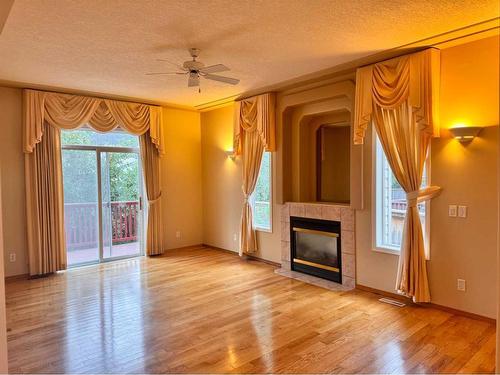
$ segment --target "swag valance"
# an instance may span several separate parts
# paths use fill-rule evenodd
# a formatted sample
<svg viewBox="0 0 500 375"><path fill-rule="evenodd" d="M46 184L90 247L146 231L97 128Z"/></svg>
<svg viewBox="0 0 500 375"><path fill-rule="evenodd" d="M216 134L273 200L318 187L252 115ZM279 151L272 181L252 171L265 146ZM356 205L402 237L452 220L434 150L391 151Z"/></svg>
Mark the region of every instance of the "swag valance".
<svg viewBox="0 0 500 375"><path fill-rule="evenodd" d="M244 132L248 133L257 132L264 145L265 151L275 151L276 146L275 133L275 97L274 93L267 93L236 102L235 108L233 148L236 155L240 155L242 151L242 138Z"/></svg>
<svg viewBox="0 0 500 375"><path fill-rule="evenodd" d="M362 145L367 127L371 120L375 107L382 109L393 109L399 107L403 102L407 101L412 110L416 122L421 130L435 137L439 137L439 113L438 109L439 99L440 55L437 49L428 49L423 51L395 58L358 69L356 76L356 103L354 123L354 143Z"/></svg>
<svg viewBox="0 0 500 375"><path fill-rule="evenodd" d="M101 132L109 132L119 127L132 134L143 135L149 130L149 136L159 152L163 152L161 137L161 107L92 97L31 90L24 90L24 131L23 148L25 153L31 153L42 138L45 121L56 128L65 129L75 129L87 124L95 130Z"/></svg>

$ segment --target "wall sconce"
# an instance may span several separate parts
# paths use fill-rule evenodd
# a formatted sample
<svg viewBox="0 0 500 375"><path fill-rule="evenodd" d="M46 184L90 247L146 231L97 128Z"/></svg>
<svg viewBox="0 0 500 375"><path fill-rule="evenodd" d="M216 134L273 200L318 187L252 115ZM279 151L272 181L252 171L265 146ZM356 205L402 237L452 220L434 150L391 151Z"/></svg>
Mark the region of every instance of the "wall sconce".
<svg viewBox="0 0 500 375"><path fill-rule="evenodd" d="M458 127L455 127L449 129L449 130L455 139L459 141L461 143L466 143L470 142L478 135L482 128L483 127L456 126Z"/></svg>
<svg viewBox="0 0 500 375"><path fill-rule="evenodd" d="M233 150L226 150L225 153L227 157L234 161L236 158L236 156Z"/></svg>

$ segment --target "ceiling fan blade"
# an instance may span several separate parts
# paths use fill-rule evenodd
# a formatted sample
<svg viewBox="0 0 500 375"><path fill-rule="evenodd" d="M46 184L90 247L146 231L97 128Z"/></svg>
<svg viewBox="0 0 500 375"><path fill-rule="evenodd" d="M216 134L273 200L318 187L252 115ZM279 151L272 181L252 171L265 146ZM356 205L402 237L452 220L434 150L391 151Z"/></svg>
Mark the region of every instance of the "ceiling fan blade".
<svg viewBox="0 0 500 375"><path fill-rule="evenodd" d="M227 77L211 74L206 74L205 76L204 74L204 78L216 81L227 83L233 85L235 85L239 83L241 81L238 79Z"/></svg>
<svg viewBox="0 0 500 375"><path fill-rule="evenodd" d="M218 64L214 65L206 67L200 69L200 72L205 73L216 73L220 72L229 71L230 69L226 66L222 64Z"/></svg>
<svg viewBox="0 0 500 375"><path fill-rule="evenodd" d="M150 73L145 73L145 75L175 75L173 74L182 75L186 74L189 72L154 72Z"/></svg>
<svg viewBox="0 0 500 375"><path fill-rule="evenodd" d="M170 61L166 59L155 59L158 61L162 62L166 62L182 70L185 70L185 68L180 64Z"/></svg>
<svg viewBox="0 0 500 375"><path fill-rule="evenodd" d="M188 81L188 87L194 87L199 86L199 82L200 82L199 76L195 74L190 74Z"/></svg>

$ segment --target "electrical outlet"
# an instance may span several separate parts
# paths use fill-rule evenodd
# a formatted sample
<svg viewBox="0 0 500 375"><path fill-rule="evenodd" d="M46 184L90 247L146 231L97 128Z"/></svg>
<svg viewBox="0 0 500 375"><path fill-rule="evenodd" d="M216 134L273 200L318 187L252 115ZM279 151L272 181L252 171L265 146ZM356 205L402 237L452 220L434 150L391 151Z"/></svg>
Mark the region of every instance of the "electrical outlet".
<svg viewBox="0 0 500 375"><path fill-rule="evenodd" d="M457 205L449 205L449 217L457 217Z"/></svg>
<svg viewBox="0 0 500 375"><path fill-rule="evenodd" d="M466 289L466 281L463 279L457 279L457 290L460 291L465 291Z"/></svg>
<svg viewBox="0 0 500 375"><path fill-rule="evenodd" d="M177 230L176 233L176 238L179 239L181 238L181 231Z"/></svg>
<svg viewBox="0 0 500 375"><path fill-rule="evenodd" d="M233 236L233 241L235 241L236 243L238 236L237 238L237 233L234 233Z"/></svg>
<svg viewBox="0 0 500 375"><path fill-rule="evenodd" d="M9 256L9 261L12 262L16 262L16 253L10 253Z"/></svg>
<svg viewBox="0 0 500 375"><path fill-rule="evenodd" d="M458 217L462 218L466 218L467 216L467 206L460 206L462 205L458 206Z"/></svg>

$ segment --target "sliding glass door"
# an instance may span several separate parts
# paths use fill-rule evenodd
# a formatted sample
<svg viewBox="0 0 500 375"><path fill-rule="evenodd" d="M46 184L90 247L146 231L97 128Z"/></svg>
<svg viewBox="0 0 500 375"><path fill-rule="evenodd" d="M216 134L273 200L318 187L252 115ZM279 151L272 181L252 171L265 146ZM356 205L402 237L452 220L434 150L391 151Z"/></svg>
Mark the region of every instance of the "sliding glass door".
<svg viewBox="0 0 500 375"><path fill-rule="evenodd" d="M63 147L62 154L65 209L65 223L68 266L77 266L136 256L143 254L143 242L142 175L138 147L98 146L75 142L75 134L63 136ZM129 139L127 143L136 146Z"/></svg>
<svg viewBox="0 0 500 375"><path fill-rule="evenodd" d="M97 155L95 150L81 150L63 149L62 154L64 197L64 210L67 254L69 265L98 262L100 258L99 245L99 215L98 192Z"/></svg>
<svg viewBox="0 0 500 375"><path fill-rule="evenodd" d="M141 255L140 223L142 222L142 213L140 187L139 155L135 153L115 152L102 152L101 157L101 182L103 229L103 259L118 258Z"/></svg>

